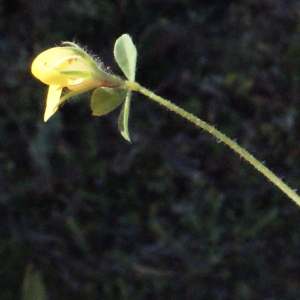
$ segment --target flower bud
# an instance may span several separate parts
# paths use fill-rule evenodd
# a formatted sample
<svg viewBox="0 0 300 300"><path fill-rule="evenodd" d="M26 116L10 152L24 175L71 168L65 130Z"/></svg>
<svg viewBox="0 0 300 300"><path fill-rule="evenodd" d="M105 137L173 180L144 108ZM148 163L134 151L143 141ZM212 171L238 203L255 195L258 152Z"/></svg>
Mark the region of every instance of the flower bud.
<svg viewBox="0 0 300 300"><path fill-rule="evenodd" d="M65 43L66 47L55 47L47 50L38 55L33 62L31 68L32 74L38 79L49 86L44 117L45 123L57 110L59 105L64 101L71 97L99 87L117 87L122 86L123 81L117 77L106 72L98 66L98 65L84 50L74 43ZM62 92L64 88L68 89L68 93L61 97Z"/></svg>

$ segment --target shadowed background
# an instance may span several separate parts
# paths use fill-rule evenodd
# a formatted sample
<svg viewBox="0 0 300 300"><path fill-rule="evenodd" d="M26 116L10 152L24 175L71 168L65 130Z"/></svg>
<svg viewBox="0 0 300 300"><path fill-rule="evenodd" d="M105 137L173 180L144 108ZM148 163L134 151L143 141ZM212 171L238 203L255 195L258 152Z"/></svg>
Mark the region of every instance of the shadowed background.
<svg viewBox="0 0 300 300"><path fill-rule="evenodd" d="M102 118L92 117L89 105L90 94L69 101L45 124L42 120L47 88L30 74L30 65L37 53L67 40L76 40L98 56L112 72L122 75L114 61L112 51L115 40L123 33L130 33L138 49L137 81L210 123L242 145L294 188L299 188L300 133L299 110L300 25L298 1L270 0L222 1L170 0L120 0L50 1L1 0L0 5L0 46L2 79L0 86L0 298L5 299L20 298L20 290L26 267L31 263L42 272L49 299L296 299L300 297L299 208L238 156L210 136L142 96L134 94L130 119L131 145L122 138L117 127L119 109Z"/></svg>

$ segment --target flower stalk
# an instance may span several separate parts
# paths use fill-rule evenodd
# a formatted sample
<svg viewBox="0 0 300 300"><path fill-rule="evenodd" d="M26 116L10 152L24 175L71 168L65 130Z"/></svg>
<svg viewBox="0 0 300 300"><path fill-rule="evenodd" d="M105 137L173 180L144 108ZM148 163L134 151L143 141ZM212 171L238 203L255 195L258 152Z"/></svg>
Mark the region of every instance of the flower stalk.
<svg viewBox="0 0 300 300"><path fill-rule="evenodd" d="M190 113L181 108L169 101L157 95L135 82L131 82L127 81L126 84L128 88L132 90L140 93L148 97L152 100L167 108L169 110L179 115L185 119L206 131L225 144L251 164L255 168L267 178L299 206L300 206L300 198L298 194L292 189L288 186L271 171L263 164L247 151L221 132L214 127Z"/></svg>

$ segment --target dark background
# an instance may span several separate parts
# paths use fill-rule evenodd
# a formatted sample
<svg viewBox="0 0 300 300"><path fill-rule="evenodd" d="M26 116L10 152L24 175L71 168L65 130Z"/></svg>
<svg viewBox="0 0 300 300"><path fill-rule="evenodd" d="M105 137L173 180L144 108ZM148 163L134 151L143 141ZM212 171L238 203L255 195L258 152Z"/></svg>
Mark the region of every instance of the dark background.
<svg viewBox="0 0 300 300"><path fill-rule="evenodd" d="M122 138L116 125L119 109L102 118L91 117L88 94L69 101L45 124L42 120L47 88L30 74L30 64L38 53L63 41L76 40L98 56L116 74L122 75L113 59L113 43L123 32L131 35L138 49L137 81L205 120L233 138L273 170L277 175L294 188L300 188L300 124L299 120L300 38L299 1L277 0L211 1L181 0L95 0L75 1L1 0L0 5L1 53L0 115L0 299L18 299L26 266L33 264L42 272L49 299L296 299L300 298L299 208L266 179L225 146L197 128L142 96L134 94L130 119L131 145Z"/></svg>

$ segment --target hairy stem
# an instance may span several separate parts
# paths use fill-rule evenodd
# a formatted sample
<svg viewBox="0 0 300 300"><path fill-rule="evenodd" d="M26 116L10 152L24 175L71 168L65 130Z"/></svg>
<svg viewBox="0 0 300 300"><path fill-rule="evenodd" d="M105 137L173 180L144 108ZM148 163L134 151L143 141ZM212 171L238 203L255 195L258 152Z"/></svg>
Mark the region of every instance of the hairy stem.
<svg viewBox="0 0 300 300"><path fill-rule="evenodd" d="M260 162L247 151L240 146L235 142L212 126L198 118L192 114L186 111L169 101L157 95L135 82L125 82L126 86L130 89L138 92L148 97L152 100L156 102L179 115L184 118L211 134L219 140L226 144L230 148L237 153L257 169L261 173L271 181L298 205L300 206L300 198L296 192L288 186L271 171L264 165Z"/></svg>

